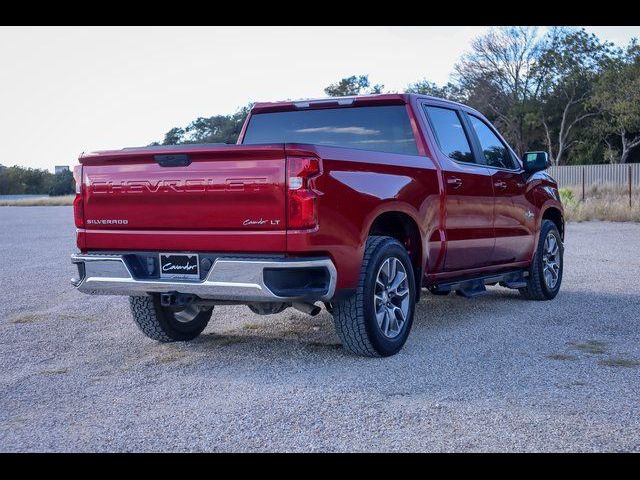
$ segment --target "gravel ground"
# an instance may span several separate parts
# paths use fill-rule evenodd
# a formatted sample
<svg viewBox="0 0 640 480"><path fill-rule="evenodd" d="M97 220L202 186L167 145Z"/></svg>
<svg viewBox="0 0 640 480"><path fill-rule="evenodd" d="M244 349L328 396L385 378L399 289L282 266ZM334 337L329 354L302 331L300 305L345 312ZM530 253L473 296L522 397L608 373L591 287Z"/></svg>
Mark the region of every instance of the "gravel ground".
<svg viewBox="0 0 640 480"><path fill-rule="evenodd" d="M568 225L565 276L561 292L553 302L527 302L508 289L492 288L490 294L473 300L425 295L419 305L410 338L400 354L388 359L357 358L342 352L328 313L311 318L290 309L274 317L257 317L245 307L218 307L204 334L191 343L162 345L143 337L132 321L125 297L91 297L76 292L67 281L74 272L67 256L75 250L71 208L65 207L0 207L0 279L3 298L0 305L0 451L628 451L640 451L640 259L640 224L586 223Z"/></svg>

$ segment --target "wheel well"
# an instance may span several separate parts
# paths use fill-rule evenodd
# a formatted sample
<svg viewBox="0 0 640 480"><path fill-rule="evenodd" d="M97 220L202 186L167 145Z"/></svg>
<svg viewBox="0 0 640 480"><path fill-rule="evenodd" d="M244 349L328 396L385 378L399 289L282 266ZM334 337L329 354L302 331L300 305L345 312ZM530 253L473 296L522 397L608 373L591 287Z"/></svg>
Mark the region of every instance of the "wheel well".
<svg viewBox="0 0 640 480"><path fill-rule="evenodd" d="M551 207L544 211L542 219L547 219L552 221L556 225L561 237L564 241L564 222L562 214L557 208Z"/></svg>
<svg viewBox="0 0 640 480"><path fill-rule="evenodd" d="M369 231L369 235L389 236L394 238L404 245L407 250L412 263L416 282L416 289L417 297L419 298L422 282L422 243L419 229L415 221L407 214L400 212L385 212L376 218Z"/></svg>

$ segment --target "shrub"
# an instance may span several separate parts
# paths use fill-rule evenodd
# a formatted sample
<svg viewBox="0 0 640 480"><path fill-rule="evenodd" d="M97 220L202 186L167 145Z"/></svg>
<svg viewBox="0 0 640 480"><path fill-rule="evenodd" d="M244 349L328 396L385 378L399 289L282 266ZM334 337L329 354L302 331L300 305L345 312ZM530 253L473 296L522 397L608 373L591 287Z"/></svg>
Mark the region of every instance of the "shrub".
<svg viewBox="0 0 640 480"><path fill-rule="evenodd" d="M632 207L629 206L629 200L628 191L625 187L613 185L601 184L603 185L590 185L585 190L585 201L580 201L582 190L578 187L561 188L560 193L562 201L565 208L565 220L570 221L584 221L599 220L603 221L640 222L640 191L635 190L632 195ZM563 194L565 190L569 192Z"/></svg>
<svg viewBox="0 0 640 480"><path fill-rule="evenodd" d="M575 206L576 202L573 192L573 191L567 188L560 188L559 191L561 203L566 207Z"/></svg>

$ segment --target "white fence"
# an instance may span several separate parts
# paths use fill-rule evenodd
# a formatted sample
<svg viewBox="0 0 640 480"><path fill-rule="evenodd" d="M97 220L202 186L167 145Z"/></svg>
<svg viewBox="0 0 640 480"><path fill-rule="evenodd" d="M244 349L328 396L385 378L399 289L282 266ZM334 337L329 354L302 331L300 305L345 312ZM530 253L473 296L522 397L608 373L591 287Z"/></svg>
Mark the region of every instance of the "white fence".
<svg viewBox="0 0 640 480"><path fill-rule="evenodd" d="M631 182L634 187L640 187L640 163L634 163L632 164L611 164L589 165L561 166L553 166L548 169L549 174L557 181L560 187L567 186L580 186L584 183L587 186L595 184L613 184L623 186L629 186L629 176L631 176Z"/></svg>

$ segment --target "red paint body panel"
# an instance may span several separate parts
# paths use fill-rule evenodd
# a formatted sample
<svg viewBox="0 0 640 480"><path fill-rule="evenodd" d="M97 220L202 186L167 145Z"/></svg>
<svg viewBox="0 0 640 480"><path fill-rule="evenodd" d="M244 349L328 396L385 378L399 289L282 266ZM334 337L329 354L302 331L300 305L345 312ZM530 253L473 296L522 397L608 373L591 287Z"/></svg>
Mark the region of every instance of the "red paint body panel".
<svg viewBox="0 0 640 480"><path fill-rule="evenodd" d="M494 232L496 240L492 258L492 264L500 264L524 261L528 260L532 252L536 234L535 200L531 194L535 191L529 188L522 172L493 171L492 180L493 185L499 185L501 188L494 188L495 207L494 212ZM530 210L533 215L529 219L525 213Z"/></svg>
<svg viewBox="0 0 640 480"><path fill-rule="evenodd" d="M235 146L213 147L204 151L196 151L190 154L192 164L182 167L162 167L155 161L153 152L127 152L110 156L88 156L82 158L85 187L84 206L86 229L103 229L104 225L91 222L106 219L118 220L125 217L127 223L110 224L109 229L140 230L283 230L285 221L285 161L283 144L265 147L239 148ZM246 219L255 220L246 225Z"/></svg>
<svg viewBox="0 0 640 480"><path fill-rule="evenodd" d="M82 251L139 250L282 254L292 256L330 256L338 270L337 289L351 289L356 287L366 240L373 222L384 212L400 212L413 221L420 233L421 243L411 247L423 268L425 285L444 279L526 266L531 262L544 212L551 207L562 212L554 180L541 171L527 178L522 172L509 172L455 162L440 152L421 105L424 101L439 102L452 108L469 109L461 105L414 95L391 94L356 98L341 105L335 100L302 107L296 102L262 103L254 105L251 115L304 108L355 108L365 105L406 104L419 155L405 155L309 144L241 145L249 121L248 117L236 145L160 147L99 152L82 156L85 228L78 230L78 246ZM318 227L300 231L286 229L287 195L287 156L318 157L323 172L311 182L317 198ZM189 154L191 165L178 167L160 167L153 155ZM507 186L497 193L494 186L498 180ZM451 178L461 179L462 186L454 188Z"/></svg>
<svg viewBox="0 0 640 480"><path fill-rule="evenodd" d="M287 232L287 252L292 255L313 255L325 253L331 256L338 270L338 288L352 288L356 285L368 232L375 219L382 213L397 211L410 216L418 225L423 243L421 247L423 264L431 253L425 242L439 228L438 173L433 163L428 157L403 155L323 146L295 145L287 144L287 148L314 154L322 158L323 174L316 181L316 188L321 193L319 201L319 228L311 232Z"/></svg>
<svg viewBox="0 0 640 480"><path fill-rule="evenodd" d="M224 252L261 253L284 253L286 249L286 234L285 230L269 231L208 231L186 230L93 230L83 229L78 231L82 235L85 247L80 250L128 250L147 251L151 250L164 251Z"/></svg>

